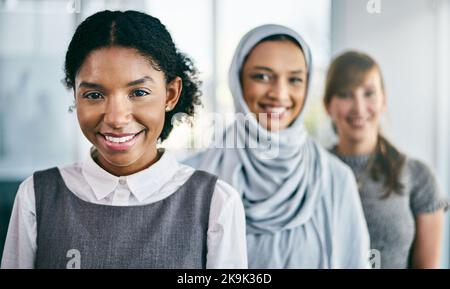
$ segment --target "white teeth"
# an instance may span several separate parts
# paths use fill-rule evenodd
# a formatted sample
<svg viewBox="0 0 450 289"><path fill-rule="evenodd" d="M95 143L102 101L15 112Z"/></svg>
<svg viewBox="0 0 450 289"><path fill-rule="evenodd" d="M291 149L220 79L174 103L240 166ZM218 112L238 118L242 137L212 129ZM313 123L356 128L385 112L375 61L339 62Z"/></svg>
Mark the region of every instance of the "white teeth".
<svg viewBox="0 0 450 289"><path fill-rule="evenodd" d="M270 107L272 108L268 108L267 111L271 113L276 113L280 114L285 112L287 110L286 107Z"/></svg>
<svg viewBox="0 0 450 289"><path fill-rule="evenodd" d="M358 118L356 119L350 119L350 123L354 125L359 125L357 126L362 125L364 124L364 119Z"/></svg>
<svg viewBox="0 0 450 289"><path fill-rule="evenodd" d="M129 136L118 138L109 136L105 136L106 140L111 141L109 142L120 143L127 142L134 138L135 135L131 135Z"/></svg>

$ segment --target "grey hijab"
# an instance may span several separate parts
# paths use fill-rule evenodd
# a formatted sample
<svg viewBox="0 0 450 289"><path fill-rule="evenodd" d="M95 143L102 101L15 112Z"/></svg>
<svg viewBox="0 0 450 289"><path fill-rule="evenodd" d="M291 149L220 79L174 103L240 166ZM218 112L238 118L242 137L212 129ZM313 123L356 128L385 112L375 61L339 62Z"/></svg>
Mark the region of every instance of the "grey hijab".
<svg viewBox="0 0 450 289"><path fill-rule="evenodd" d="M304 112L308 97L307 90L302 111L289 127L278 132L270 132L260 125L254 116L245 120L238 118L225 132L223 137L235 136L240 143L246 143L246 138L257 143L263 139L268 140L263 144L252 148L248 146L231 148L211 148L202 153L202 158L197 167L217 174L222 179L236 188L242 197L246 213L247 223L247 234L273 233L294 228L303 224L310 219L317 205L321 192L320 188L326 181L328 177L323 150L311 139L303 125ZM308 70L306 84L310 83L312 68L311 54L308 46L301 36L294 31L286 27L271 24L257 27L246 34L239 43L233 58L229 72L229 84L234 100L237 113L250 114L249 109L243 98L239 75L245 59L251 50L263 39L272 35L282 34L292 36L300 45L305 57ZM278 153L274 156L269 157L275 146Z"/></svg>

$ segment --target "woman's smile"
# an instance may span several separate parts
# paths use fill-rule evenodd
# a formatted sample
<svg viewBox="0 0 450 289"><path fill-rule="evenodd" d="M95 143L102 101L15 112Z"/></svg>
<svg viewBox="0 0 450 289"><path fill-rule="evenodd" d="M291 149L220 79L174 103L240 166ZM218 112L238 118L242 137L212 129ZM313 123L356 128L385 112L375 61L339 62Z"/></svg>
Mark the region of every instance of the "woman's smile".
<svg viewBox="0 0 450 289"><path fill-rule="evenodd" d="M149 64L147 59L138 53L135 49L113 46L95 50L91 52L82 65L76 77L77 115L82 131L89 141L98 149L99 155L98 162L102 167L116 175L127 175L143 169L156 160L157 156L156 144L163 127L165 119L165 108L168 95L164 73L155 69ZM123 69L126 65L127 69Z"/></svg>
<svg viewBox="0 0 450 289"><path fill-rule="evenodd" d="M145 130L141 130L140 132L134 133L119 134L113 133L97 133L97 139L99 142L99 144L108 150L118 152L125 152L131 149L141 138L141 134L145 132Z"/></svg>
<svg viewBox="0 0 450 289"><path fill-rule="evenodd" d="M302 110L306 92L306 73L307 69L306 62L303 52L298 45L288 40L281 41L267 41L257 44L251 51L242 68L242 90L244 99L250 111L256 115L257 119L262 126L271 131L276 131L287 128L298 116Z"/></svg>
<svg viewBox="0 0 450 289"><path fill-rule="evenodd" d="M347 125L348 124L352 129L356 129L356 130L360 129L364 129L366 126L368 121L370 121L367 118L358 116L350 116L346 118Z"/></svg>
<svg viewBox="0 0 450 289"><path fill-rule="evenodd" d="M259 113L265 114L268 119L278 120L282 120L286 117L287 117L290 112L292 108L292 106L275 105L265 104L260 104L262 103L258 104L258 105L261 111Z"/></svg>

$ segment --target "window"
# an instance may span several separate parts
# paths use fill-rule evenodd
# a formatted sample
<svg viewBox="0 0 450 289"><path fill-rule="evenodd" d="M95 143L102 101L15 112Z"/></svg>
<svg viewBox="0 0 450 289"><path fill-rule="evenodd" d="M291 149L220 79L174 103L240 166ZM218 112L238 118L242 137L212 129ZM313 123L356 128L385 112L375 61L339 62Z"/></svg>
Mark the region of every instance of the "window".
<svg viewBox="0 0 450 289"><path fill-rule="evenodd" d="M0 179L22 179L30 175L33 171L65 163L73 162L77 156L77 123L74 115L68 113L68 107L72 104L73 95L65 89L62 83L64 54L73 32L74 23L72 15L66 11L66 1L1 1L0 6Z"/></svg>
<svg viewBox="0 0 450 289"><path fill-rule="evenodd" d="M114 10L126 10L131 9L143 11L161 19L171 33L179 49L190 56L199 70L202 82L203 106L195 119L193 128L185 124L176 127L163 145L181 154L188 148L198 149L207 147L212 131L204 112L233 113L232 98L228 89L227 74L232 56L240 38L249 30L258 25L272 23L287 25L301 33L311 46L314 60L314 73L312 95L308 105L307 126L314 134L317 130L314 125L321 110L321 100L324 76L330 53L329 33L330 21L330 1L278 0L275 4L268 0L199 0L193 1L175 0L117 1L91 0L43 1L18 0L0 2L0 178L24 178L37 169L83 160L91 145L80 132L75 113L68 113L68 108L73 102L73 94L62 85L64 57L69 42L77 25L91 14L105 9Z"/></svg>

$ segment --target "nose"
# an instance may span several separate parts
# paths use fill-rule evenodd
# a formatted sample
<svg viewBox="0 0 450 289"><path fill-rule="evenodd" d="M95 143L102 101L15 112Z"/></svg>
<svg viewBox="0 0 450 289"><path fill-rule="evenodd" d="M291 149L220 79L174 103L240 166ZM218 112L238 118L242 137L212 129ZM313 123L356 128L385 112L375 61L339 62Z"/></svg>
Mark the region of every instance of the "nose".
<svg viewBox="0 0 450 289"><path fill-rule="evenodd" d="M105 124L109 126L114 129L119 129L124 127L130 122L132 114L131 105L127 97L120 95L112 96L108 98L107 97L104 119Z"/></svg>
<svg viewBox="0 0 450 289"><path fill-rule="evenodd" d="M364 96L360 93L356 93L353 98L353 111L359 114L361 114L364 112L366 105L365 99Z"/></svg>
<svg viewBox="0 0 450 289"><path fill-rule="evenodd" d="M278 80L274 82L269 93L269 97L281 103L284 103L289 100L289 88L287 83L281 79L278 79Z"/></svg>

